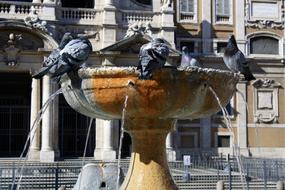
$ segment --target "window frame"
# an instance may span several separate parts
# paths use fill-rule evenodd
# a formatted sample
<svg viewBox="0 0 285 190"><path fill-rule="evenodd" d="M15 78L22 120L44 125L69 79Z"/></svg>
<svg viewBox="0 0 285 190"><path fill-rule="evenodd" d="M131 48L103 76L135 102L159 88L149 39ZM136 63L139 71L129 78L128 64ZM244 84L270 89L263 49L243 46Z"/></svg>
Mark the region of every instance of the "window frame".
<svg viewBox="0 0 285 190"><path fill-rule="evenodd" d="M193 13L189 12L183 12L181 6L183 0L178 0L180 1L176 1L177 9L177 21L180 23L198 23L198 2L197 0L193 0ZM191 16L194 18L190 19L183 19L182 17L183 15L187 16Z"/></svg>
<svg viewBox="0 0 285 190"><path fill-rule="evenodd" d="M215 132L215 142L214 147L216 148L223 149L227 149L232 148L234 134L231 132ZM218 147L218 137L220 136L229 136L230 138L230 147Z"/></svg>
<svg viewBox="0 0 285 190"><path fill-rule="evenodd" d="M217 4L219 0L215 0L213 4L213 20L215 24L222 24L233 25L233 0L228 0L229 2L229 13L228 17L229 16L228 20L224 21L220 21L219 18L218 20L219 14L217 14Z"/></svg>
<svg viewBox="0 0 285 190"><path fill-rule="evenodd" d="M246 46L246 55L250 58L264 58L262 57L271 58L275 58L279 59L282 58L283 54L284 43L283 45L284 39L283 41L282 37L281 37L274 33L270 32L255 32L246 36L247 41ZM278 45L279 51L278 49L278 54L251 54L250 51L251 39L255 38L256 37L270 37L275 39L278 40Z"/></svg>

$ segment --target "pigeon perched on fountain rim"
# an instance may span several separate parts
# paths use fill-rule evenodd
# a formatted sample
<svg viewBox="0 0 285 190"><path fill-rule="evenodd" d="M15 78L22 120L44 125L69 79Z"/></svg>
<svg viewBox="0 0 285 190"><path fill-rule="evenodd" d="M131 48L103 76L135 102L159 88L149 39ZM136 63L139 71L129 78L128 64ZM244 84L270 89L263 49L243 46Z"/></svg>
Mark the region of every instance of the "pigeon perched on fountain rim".
<svg viewBox="0 0 285 190"><path fill-rule="evenodd" d="M228 41L228 43L225 49L225 51L223 57L224 62L227 67L232 71L237 73L239 72L243 74L245 78L246 82L247 81L255 80L256 79L252 74L249 67L248 63L244 55L238 48L234 35L231 35Z"/></svg>
<svg viewBox="0 0 285 190"><path fill-rule="evenodd" d="M161 38L155 38L150 42L148 43L143 45L140 49L139 56L139 62L137 68L139 72L139 79L146 80L151 79L152 77L152 71L160 69L164 67L167 58L169 54L169 48L165 40Z"/></svg>
<svg viewBox="0 0 285 190"><path fill-rule="evenodd" d="M86 38L88 37L75 37L70 33L65 33L59 45L59 47L52 51L52 52L48 57L43 63L43 67L35 74L32 77L36 79L40 79L41 78L45 75L50 75L52 79L53 78L56 78L56 81L59 81L61 76L66 73L69 73L70 71L78 69L81 64L82 64L88 59L89 55L92 51L92 46L91 42Z"/></svg>
<svg viewBox="0 0 285 190"><path fill-rule="evenodd" d="M183 68L190 67L188 66L194 67L198 67L202 68L204 66L200 63L194 58L190 55L190 52L187 46L183 46L182 49L181 56L181 60L180 67Z"/></svg>

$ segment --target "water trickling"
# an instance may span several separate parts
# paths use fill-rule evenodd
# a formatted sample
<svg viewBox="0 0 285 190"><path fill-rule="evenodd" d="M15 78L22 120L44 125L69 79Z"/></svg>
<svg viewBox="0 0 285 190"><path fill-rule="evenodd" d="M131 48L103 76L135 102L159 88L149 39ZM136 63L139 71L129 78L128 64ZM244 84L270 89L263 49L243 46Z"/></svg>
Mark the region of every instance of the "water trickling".
<svg viewBox="0 0 285 190"><path fill-rule="evenodd" d="M226 125L229 131L233 136L232 143L233 148L233 152L237 161L238 166L243 189L245 189L245 175L244 177L245 172L243 166L240 154L240 151L238 146L235 142L235 136L233 130L233 129L229 115L228 111L223 107L221 103L219 98L216 93L211 86L209 88L212 93L216 99L219 106L220 107L223 114L224 119L226 123Z"/></svg>
<svg viewBox="0 0 285 190"><path fill-rule="evenodd" d="M86 155L88 143L89 139L90 133L92 126L94 118L90 118L90 120L87 133L85 144L83 156L82 161L82 168L84 166L85 162Z"/></svg>
<svg viewBox="0 0 285 190"><path fill-rule="evenodd" d="M38 129L40 121L41 122L43 114L44 114L48 107L51 103L59 94L63 93L63 89L61 88L60 88L50 96L46 102L44 104L38 113L32 125L23 149L18 160L16 171L16 175L13 180L11 188L11 190L14 190L14 187L17 183L17 190L20 188L20 184L23 176L23 172L25 164L25 162L20 166L20 162L21 162L28 146L29 142L33 142L34 137L35 135L35 133ZM28 157L30 149L28 149L26 156L24 160L25 161L26 161ZM16 182L17 177L17 173L20 176L18 182ZM21 170L20 171L20 172L17 171Z"/></svg>
<svg viewBox="0 0 285 190"><path fill-rule="evenodd" d="M82 169L85 163L86 154L87 150L88 143L91 129L94 118L90 118L90 120L87 133L85 144L83 155L82 162L81 164L82 166ZM82 177L80 177L79 186L78 190L79 189L81 188L81 183Z"/></svg>
<svg viewBox="0 0 285 190"><path fill-rule="evenodd" d="M125 117L127 104L128 96L125 97L124 106L122 112L122 122L120 136L119 147L118 156L117 169L118 167L117 174L117 178L116 185L117 185L116 189L119 190L120 175L121 169L120 163L121 159L122 142L123 142L124 135L125 129L124 130L125 121Z"/></svg>

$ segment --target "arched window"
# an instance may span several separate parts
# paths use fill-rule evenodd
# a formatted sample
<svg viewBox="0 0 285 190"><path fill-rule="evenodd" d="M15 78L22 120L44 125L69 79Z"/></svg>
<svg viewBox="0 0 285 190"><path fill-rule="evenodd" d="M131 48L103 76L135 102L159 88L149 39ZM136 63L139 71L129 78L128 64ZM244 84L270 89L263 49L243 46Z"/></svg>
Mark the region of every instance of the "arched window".
<svg viewBox="0 0 285 190"><path fill-rule="evenodd" d="M253 54L279 54L279 42L277 39L270 37L265 36L261 36L259 37L255 37L250 40L250 53Z"/></svg>
<svg viewBox="0 0 285 190"><path fill-rule="evenodd" d="M94 0L61 0L62 4L62 7L80 8L94 8Z"/></svg>
<svg viewBox="0 0 285 190"><path fill-rule="evenodd" d="M151 5L152 4L152 0L136 0L137 2L143 4L147 5Z"/></svg>

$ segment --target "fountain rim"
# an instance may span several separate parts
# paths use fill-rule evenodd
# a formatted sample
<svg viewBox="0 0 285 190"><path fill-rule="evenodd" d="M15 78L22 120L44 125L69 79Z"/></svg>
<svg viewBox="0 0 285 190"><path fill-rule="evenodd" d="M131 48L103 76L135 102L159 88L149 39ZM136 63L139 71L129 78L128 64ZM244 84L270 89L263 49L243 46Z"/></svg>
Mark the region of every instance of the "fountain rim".
<svg viewBox="0 0 285 190"><path fill-rule="evenodd" d="M96 76L100 77L101 76L111 76L115 78L117 78L128 75L131 76L138 76L139 72L135 66L119 66L121 67L115 66L100 66L96 67L87 67L81 68L78 70L78 74L81 79L86 79L91 78ZM218 69L208 68L193 67L191 66L183 68L179 67L175 68L176 67L168 67L166 66L159 70L154 71L154 73L158 71L164 71L176 69L178 72L193 73L199 73L207 75L210 74L221 74L233 77L233 78L237 79L241 78L239 73L235 73L231 71L227 70L222 70Z"/></svg>

